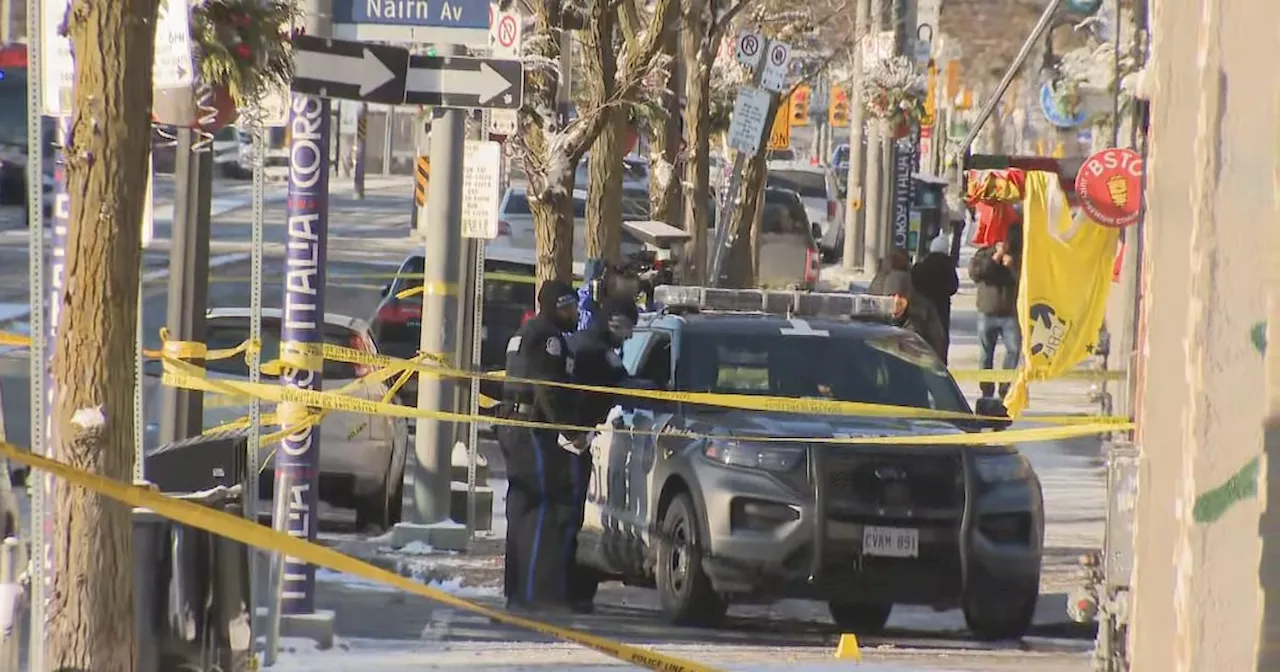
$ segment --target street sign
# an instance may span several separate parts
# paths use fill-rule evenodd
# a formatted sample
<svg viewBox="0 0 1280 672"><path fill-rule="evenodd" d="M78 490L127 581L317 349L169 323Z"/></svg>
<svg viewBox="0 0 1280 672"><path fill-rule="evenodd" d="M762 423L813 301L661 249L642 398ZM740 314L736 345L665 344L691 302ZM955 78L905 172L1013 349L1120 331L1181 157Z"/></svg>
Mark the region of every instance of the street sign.
<svg viewBox="0 0 1280 672"><path fill-rule="evenodd" d="M767 90L751 87L741 87L735 103L729 130L729 146L748 155L754 155L759 149L762 135L767 121L771 95Z"/></svg>
<svg viewBox="0 0 1280 672"><path fill-rule="evenodd" d="M403 103L409 57L406 49L376 44L300 35L293 38L295 71L291 86L292 91L318 96L390 104Z"/></svg>
<svg viewBox="0 0 1280 672"><path fill-rule="evenodd" d="M790 73L791 47L783 42L773 41L768 45L764 68L760 80L760 86L767 90L777 93L782 92L786 87L786 83Z"/></svg>
<svg viewBox="0 0 1280 672"><path fill-rule="evenodd" d="M463 168L461 235L465 238L476 238L492 240L499 235L498 216L501 157L501 146L495 142L470 141L466 143Z"/></svg>
<svg viewBox="0 0 1280 672"><path fill-rule="evenodd" d="M745 67L753 69L758 66L764 53L765 38L759 33L749 30L743 30L738 33L736 44L736 60Z"/></svg>
<svg viewBox="0 0 1280 672"><path fill-rule="evenodd" d="M153 73L153 86L157 89L190 89L193 81L193 70L192 45L188 4L185 0L164 0L159 4L156 31Z"/></svg>
<svg viewBox="0 0 1280 672"><path fill-rule="evenodd" d="M487 46L490 26L490 0L333 0L333 21L334 35L339 38L417 44L451 44L482 47Z"/></svg>
<svg viewBox="0 0 1280 672"><path fill-rule="evenodd" d="M791 97L782 97L777 110L770 130L767 148L769 150L786 150L791 148Z"/></svg>
<svg viewBox="0 0 1280 672"><path fill-rule="evenodd" d="M519 58L522 46L522 16L516 11L503 11L498 9L496 4L491 4L490 39L490 55L499 58ZM518 113L514 110L492 110L489 115L489 132L496 135L511 136L516 134L518 126Z"/></svg>
<svg viewBox="0 0 1280 672"><path fill-rule="evenodd" d="M406 84L404 103L459 108L480 108L518 110L523 101L523 67L521 61L510 59L416 56L411 56Z"/></svg>

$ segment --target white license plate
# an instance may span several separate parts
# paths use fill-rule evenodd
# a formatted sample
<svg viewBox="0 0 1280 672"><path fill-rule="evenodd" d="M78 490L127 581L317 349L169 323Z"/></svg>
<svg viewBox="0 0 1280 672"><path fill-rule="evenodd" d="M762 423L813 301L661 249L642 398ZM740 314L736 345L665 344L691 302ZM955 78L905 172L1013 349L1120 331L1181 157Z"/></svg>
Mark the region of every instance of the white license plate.
<svg viewBox="0 0 1280 672"><path fill-rule="evenodd" d="M871 526L865 526L863 533L863 554L873 556L908 558L916 558L919 554L919 531L915 529Z"/></svg>

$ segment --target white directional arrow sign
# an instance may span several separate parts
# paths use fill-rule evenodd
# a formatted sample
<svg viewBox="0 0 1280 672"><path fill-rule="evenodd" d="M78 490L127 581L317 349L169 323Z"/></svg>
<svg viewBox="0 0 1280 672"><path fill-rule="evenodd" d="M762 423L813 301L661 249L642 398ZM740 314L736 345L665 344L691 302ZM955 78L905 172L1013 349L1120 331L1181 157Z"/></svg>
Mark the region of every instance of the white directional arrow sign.
<svg viewBox="0 0 1280 672"><path fill-rule="evenodd" d="M330 53L302 52L295 59L295 77L357 86L361 98L373 91L396 79L395 73L389 68L366 47L361 56L357 57Z"/></svg>
<svg viewBox="0 0 1280 672"><path fill-rule="evenodd" d="M391 104L403 103L404 82L409 58L407 50L397 47L300 35L293 39L295 71L291 90L319 96Z"/></svg>
<svg viewBox="0 0 1280 672"><path fill-rule="evenodd" d="M460 108L517 109L521 106L523 95L523 69L520 60L508 59L413 56L410 61L406 82L405 103Z"/></svg>

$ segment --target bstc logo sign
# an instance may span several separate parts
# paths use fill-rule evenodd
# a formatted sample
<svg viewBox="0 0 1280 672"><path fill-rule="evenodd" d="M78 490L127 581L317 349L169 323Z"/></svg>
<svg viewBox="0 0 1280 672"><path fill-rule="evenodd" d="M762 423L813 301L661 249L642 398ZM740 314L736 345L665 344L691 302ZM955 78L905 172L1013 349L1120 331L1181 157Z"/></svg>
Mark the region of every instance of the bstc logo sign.
<svg viewBox="0 0 1280 672"><path fill-rule="evenodd" d="M1075 187L1082 208L1090 218L1102 225L1121 228L1130 226L1137 221L1141 207L1141 194L1143 175L1143 160L1135 151L1123 148L1107 148L1093 155L1083 164L1077 176Z"/></svg>

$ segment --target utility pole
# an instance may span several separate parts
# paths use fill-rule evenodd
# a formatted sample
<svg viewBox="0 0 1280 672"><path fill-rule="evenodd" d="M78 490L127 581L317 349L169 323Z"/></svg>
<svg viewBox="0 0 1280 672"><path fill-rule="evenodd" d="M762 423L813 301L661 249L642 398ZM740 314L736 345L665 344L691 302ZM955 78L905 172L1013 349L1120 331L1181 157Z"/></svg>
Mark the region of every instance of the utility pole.
<svg viewBox="0 0 1280 672"><path fill-rule="evenodd" d="M572 104L573 60L573 31L562 27L560 35L560 83L557 93L559 110L562 128L569 124L569 115Z"/></svg>
<svg viewBox="0 0 1280 672"><path fill-rule="evenodd" d="M464 248L459 224L462 218L462 192L467 110L436 108L431 134L430 163L433 175L429 187L425 236L422 322L420 352L456 354L463 325L459 281L467 265L463 260ZM397 534L403 529L412 539L420 529L430 534L429 526L450 520L451 459L453 447L460 428L455 423L429 418L418 418L415 439L415 464L413 486L414 517L412 526L397 525ZM418 375L418 408L428 410L450 410L457 399L457 382L443 377ZM441 47L441 55L463 55L465 47ZM439 548L439 541L428 541Z"/></svg>
<svg viewBox="0 0 1280 672"><path fill-rule="evenodd" d="M847 94L850 100L849 141L850 150L848 164L842 268L851 272L861 265L864 269L868 268L863 258L865 246L866 220L861 217L864 197L862 192L864 153L864 145L867 141L864 104L861 92L865 68L864 55L866 44L875 44L871 18L871 0L857 0L854 18L854 30L858 40L853 56L853 79Z"/></svg>
<svg viewBox="0 0 1280 672"><path fill-rule="evenodd" d="M863 272L877 272L879 262L886 252L886 230L882 209L882 182L884 166L884 122L876 118L866 128L866 166L865 187L863 197L865 209L864 218L864 229ZM884 22L884 0L870 0L868 28L868 37L871 41L874 61L868 66L876 67L880 59L880 36Z"/></svg>
<svg viewBox="0 0 1280 672"><path fill-rule="evenodd" d="M208 142L202 142L201 131L189 128L178 128L176 136L174 219L172 223L166 325L171 337L180 341L205 342L205 315L207 310L210 232L211 226L210 216L213 168L211 147ZM167 386L163 388L159 440L163 445L199 435L203 429L202 407L204 395L199 391ZM203 85L198 85L197 97L205 93ZM188 360L199 367L204 364L199 360Z"/></svg>

